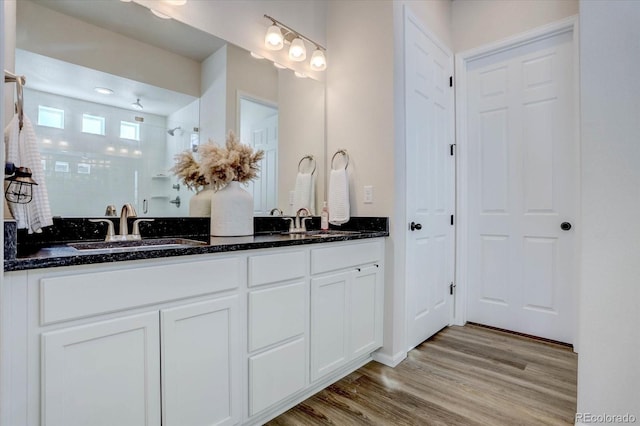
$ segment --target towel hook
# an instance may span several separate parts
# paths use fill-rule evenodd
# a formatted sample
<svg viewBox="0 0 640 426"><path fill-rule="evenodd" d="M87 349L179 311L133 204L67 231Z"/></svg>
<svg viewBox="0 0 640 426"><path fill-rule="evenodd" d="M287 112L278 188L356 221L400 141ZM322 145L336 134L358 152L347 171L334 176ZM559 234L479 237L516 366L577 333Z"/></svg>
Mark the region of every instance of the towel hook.
<svg viewBox="0 0 640 426"><path fill-rule="evenodd" d="M300 159L298 166L298 172L302 172L300 168L304 160L307 159L313 164L313 169L311 173L312 175L315 173L316 169L316 162L314 157L312 156L314 155L306 155Z"/></svg>
<svg viewBox="0 0 640 426"><path fill-rule="evenodd" d="M18 114L19 122L19 129L22 130L23 126L24 117L23 98L23 87L26 83L26 78L23 76L19 76L12 73L4 69L4 79L5 83L15 82L16 84L17 101L16 106L16 113Z"/></svg>
<svg viewBox="0 0 640 426"><path fill-rule="evenodd" d="M337 155L340 154L344 157L346 162L344 168L346 170L349 164L349 156L346 150L344 149L339 149L333 156L331 162L331 169L334 170L338 170L334 168L334 161Z"/></svg>

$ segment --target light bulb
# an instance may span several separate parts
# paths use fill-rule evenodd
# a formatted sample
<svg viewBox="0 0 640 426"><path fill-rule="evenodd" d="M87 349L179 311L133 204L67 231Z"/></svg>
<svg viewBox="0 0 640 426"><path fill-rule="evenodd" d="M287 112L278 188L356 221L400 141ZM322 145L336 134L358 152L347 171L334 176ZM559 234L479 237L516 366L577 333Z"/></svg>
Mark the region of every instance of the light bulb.
<svg viewBox="0 0 640 426"><path fill-rule="evenodd" d="M292 40L291 45L289 51L289 58L294 61L300 62L306 60L306 49L304 43L302 39L298 37Z"/></svg>
<svg viewBox="0 0 640 426"><path fill-rule="evenodd" d="M265 45L268 49L273 50L279 50L283 48L284 44L284 39L281 31L279 27L275 25L273 25L268 28L265 38Z"/></svg>
<svg viewBox="0 0 640 426"><path fill-rule="evenodd" d="M326 59L321 49L317 48L313 53L310 62L310 66L312 70L317 71L323 71L327 68Z"/></svg>

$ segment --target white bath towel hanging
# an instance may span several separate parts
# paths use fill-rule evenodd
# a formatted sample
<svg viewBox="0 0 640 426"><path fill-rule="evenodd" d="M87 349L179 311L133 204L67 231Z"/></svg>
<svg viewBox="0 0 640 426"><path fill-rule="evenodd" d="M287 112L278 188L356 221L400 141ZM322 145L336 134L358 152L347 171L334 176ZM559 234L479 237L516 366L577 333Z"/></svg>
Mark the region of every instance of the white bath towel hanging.
<svg viewBox="0 0 640 426"><path fill-rule="evenodd" d="M31 122L25 114L23 118L23 129L19 129L19 119L16 114L4 131L6 155L5 161L14 163L16 167L27 167L31 169L33 179L39 184L32 186L32 200L27 204L8 203L9 209L16 222L19 229L26 228L29 233L40 232L42 228L53 224L44 176L44 172L38 147L35 131Z"/></svg>
<svg viewBox="0 0 640 426"><path fill-rule="evenodd" d="M308 208L312 215L315 209L315 179L312 173L298 172L295 185L292 212L294 214L301 208Z"/></svg>
<svg viewBox="0 0 640 426"><path fill-rule="evenodd" d="M349 221L350 217L349 186L348 174L346 168L336 170L332 168L330 175L328 196L329 222L335 225L340 225Z"/></svg>

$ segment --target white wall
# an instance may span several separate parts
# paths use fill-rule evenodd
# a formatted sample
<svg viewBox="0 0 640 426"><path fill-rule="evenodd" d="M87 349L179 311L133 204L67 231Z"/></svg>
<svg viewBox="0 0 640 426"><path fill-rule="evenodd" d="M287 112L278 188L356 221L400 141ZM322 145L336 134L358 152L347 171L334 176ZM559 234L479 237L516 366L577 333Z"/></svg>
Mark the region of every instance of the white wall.
<svg viewBox="0 0 640 426"><path fill-rule="evenodd" d="M201 81L200 114L199 118L200 126L200 143L207 143L210 139L220 145L224 144L226 129L227 65L227 51L228 45L225 45L209 57L202 62Z"/></svg>
<svg viewBox="0 0 640 426"><path fill-rule="evenodd" d="M16 0L5 0L3 3L3 9L4 21L2 27L2 35L3 39L2 46L4 52L2 56L4 63L3 70L15 71L15 53L16 39L15 41L16 4ZM0 116L3 120L3 124L1 128L4 129L5 127L4 123L9 123L13 115L13 107L15 95L15 88L11 85L6 85L4 99L4 114Z"/></svg>
<svg viewBox="0 0 640 426"><path fill-rule="evenodd" d="M640 82L638 78L640 43L640 4L636 1L606 1L588 0L580 3L582 176L583 247L582 253L579 338L580 344L578 379L578 411L599 414L633 414L640 420L640 261L640 223L638 216L640 205Z"/></svg>
<svg viewBox="0 0 640 426"><path fill-rule="evenodd" d="M577 14L579 7L578 0L452 0L452 39L455 53L473 48L517 34Z"/></svg>

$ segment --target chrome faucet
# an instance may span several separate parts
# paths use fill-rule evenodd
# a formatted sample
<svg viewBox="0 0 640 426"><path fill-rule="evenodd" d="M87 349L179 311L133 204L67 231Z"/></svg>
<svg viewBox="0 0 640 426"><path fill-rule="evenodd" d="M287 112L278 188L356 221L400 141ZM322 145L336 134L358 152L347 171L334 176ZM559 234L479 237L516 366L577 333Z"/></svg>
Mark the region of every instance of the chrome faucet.
<svg viewBox="0 0 640 426"><path fill-rule="evenodd" d="M303 233L307 231L305 221L312 219L309 209L304 207L299 209L296 213L295 222L295 231L293 232ZM304 213L304 215L301 214Z"/></svg>
<svg viewBox="0 0 640 426"><path fill-rule="evenodd" d="M284 212L280 209L276 207L276 208L271 209L270 214L270 216L274 216L274 214L277 214L277 216L283 216Z"/></svg>
<svg viewBox="0 0 640 426"><path fill-rule="evenodd" d="M137 217L137 214L134 208L129 202L123 205L121 212L120 219L119 235L115 235L113 222L108 219L91 219L88 221L98 223L102 222L108 224L107 234L105 238L106 242L114 241L118 241L141 240L141 236L139 226L139 222L151 222L155 219L138 219L134 221L132 234L128 234L128 226L127 219L130 217Z"/></svg>
<svg viewBox="0 0 640 426"><path fill-rule="evenodd" d="M128 225L127 221L128 217L137 217L137 214L134 208L129 202L123 205L120 216L120 222L119 233L122 239L126 239L129 234L128 229Z"/></svg>

